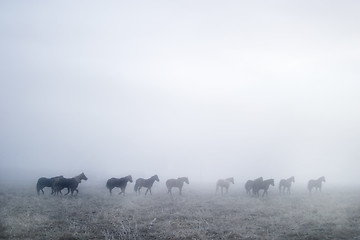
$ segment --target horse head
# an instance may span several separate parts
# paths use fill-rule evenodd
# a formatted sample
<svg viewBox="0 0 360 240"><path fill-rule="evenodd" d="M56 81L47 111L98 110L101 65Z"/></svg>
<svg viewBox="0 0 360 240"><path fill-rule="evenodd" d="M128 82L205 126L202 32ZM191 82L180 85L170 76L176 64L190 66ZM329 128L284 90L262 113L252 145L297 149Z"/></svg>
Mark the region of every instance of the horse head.
<svg viewBox="0 0 360 240"><path fill-rule="evenodd" d="M185 177L185 181L188 185L189 184L189 180L188 177Z"/></svg>
<svg viewBox="0 0 360 240"><path fill-rule="evenodd" d="M158 182L159 182L159 180L158 175L154 175L152 178Z"/></svg>
<svg viewBox="0 0 360 240"><path fill-rule="evenodd" d="M225 180L227 180L227 181L233 184L234 184L234 178L232 177Z"/></svg>
<svg viewBox="0 0 360 240"><path fill-rule="evenodd" d="M188 184L189 184L189 182L188 177L182 177L177 179L180 181L182 181Z"/></svg>
<svg viewBox="0 0 360 240"><path fill-rule="evenodd" d="M326 182L325 177L323 175L320 179L321 181Z"/></svg>
<svg viewBox="0 0 360 240"><path fill-rule="evenodd" d="M132 183L133 182L132 177L133 176L129 175L126 177L128 181Z"/></svg>
<svg viewBox="0 0 360 240"><path fill-rule="evenodd" d="M85 175L84 173L81 173L79 177L79 182L81 182L81 180L88 180L88 179Z"/></svg>
<svg viewBox="0 0 360 240"><path fill-rule="evenodd" d="M274 185L274 179L269 179L271 180L270 183L273 187Z"/></svg>

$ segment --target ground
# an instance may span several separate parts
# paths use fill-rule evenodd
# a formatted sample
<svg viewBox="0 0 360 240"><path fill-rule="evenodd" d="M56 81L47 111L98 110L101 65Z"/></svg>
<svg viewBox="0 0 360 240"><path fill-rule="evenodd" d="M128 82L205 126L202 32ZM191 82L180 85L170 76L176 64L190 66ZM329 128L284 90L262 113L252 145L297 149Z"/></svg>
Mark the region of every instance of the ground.
<svg viewBox="0 0 360 240"><path fill-rule="evenodd" d="M212 191L183 190L183 196L177 195L175 190L172 198L164 189L155 189L152 196L136 196L129 186L126 196L118 195L115 188L111 197L105 189L98 187L89 187L85 188L80 186L80 193L76 196L50 196L50 189L45 190L45 195L38 196L34 189L20 188L0 188L0 239L148 239L285 239L360 239L360 192L347 190L341 191L334 190L310 195L305 192L294 192L289 196L279 195L273 188L268 197L260 198L251 197L238 189L233 188L229 194L223 196L217 195Z"/></svg>

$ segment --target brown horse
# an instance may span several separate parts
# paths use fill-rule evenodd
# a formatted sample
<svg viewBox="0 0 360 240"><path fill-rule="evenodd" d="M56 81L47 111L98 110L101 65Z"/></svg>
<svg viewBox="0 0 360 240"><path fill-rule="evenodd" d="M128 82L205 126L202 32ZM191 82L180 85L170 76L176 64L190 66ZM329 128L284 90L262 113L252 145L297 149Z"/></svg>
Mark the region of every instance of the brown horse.
<svg viewBox="0 0 360 240"><path fill-rule="evenodd" d="M187 177L180 177L182 178L174 179L169 179L166 181L166 185L168 189L168 193L172 194L171 191L172 188L175 187L179 188L179 195L183 194L182 193L182 188L184 184L184 182L188 184L189 184L189 181Z"/></svg>
<svg viewBox="0 0 360 240"><path fill-rule="evenodd" d="M268 195L267 189L268 190L270 185L274 186L274 179L267 179L269 180L259 181L254 182L253 188L253 192L255 196L259 196L259 192L260 190L264 190L264 191L262 195L263 197L265 194Z"/></svg>
<svg viewBox="0 0 360 240"><path fill-rule="evenodd" d="M260 182L258 181L262 182L263 180L263 178L261 177L258 178L253 180L248 180L245 184L245 189L247 194L251 195L251 190L253 189L254 183L255 182Z"/></svg>
<svg viewBox="0 0 360 240"><path fill-rule="evenodd" d="M81 180L88 180L88 179L83 172L81 174L72 178L61 178L55 181L53 187L56 194L61 193L61 190L67 187L68 191L65 195L69 194L71 190L71 194L72 196L74 191L76 191L77 194L79 192L77 188Z"/></svg>
<svg viewBox="0 0 360 240"><path fill-rule="evenodd" d="M112 189L116 187L118 187L122 190L121 191L119 194L123 193L124 197L125 195L125 189L127 185L127 182L133 182L131 174L127 176L122 178L112 178L107 181L106 186L109 190L110 192L110 196L112 193Z"/></svg>
<svg viewBox="0 0 360 240"><path fill-rule="evenodd" d="M54 182L61 178L63 178L63 176L55 176L57 177L48 178L42 177L38 179L36 187L38 196L40 193L41 190L42 194L44 194L43 188L47 187L51 187L52 191L51 194L55 193L54 192L53 187Z"/></svg>
<svg viewBox="0 0 360 240"><path fill-rule="evenodd" d="M157 175L155 175L148 179L139 178L137 179L134 187L134 191L138 194L140 194L140 189L143 187L147 188L145 195L149 192L148 191L152 194L151 189L153 185L154 182L157 181L159 182L159 179Z"/></svg>
<svg viewBox="0 0 360 240"><path fill-rule="evenodd" d="M322 183L323 182L325 182L325 177L323 176L318 179L316 180L309 180L308 185L308 189L310 193L311 194L313 187L317 191L319 190L321 193Z"/></svg>

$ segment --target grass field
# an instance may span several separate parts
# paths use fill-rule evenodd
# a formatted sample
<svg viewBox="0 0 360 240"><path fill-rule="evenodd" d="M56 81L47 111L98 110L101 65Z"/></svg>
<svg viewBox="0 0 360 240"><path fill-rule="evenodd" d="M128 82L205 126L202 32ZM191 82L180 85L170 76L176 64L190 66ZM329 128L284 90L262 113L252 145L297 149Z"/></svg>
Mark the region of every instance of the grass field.
<svg viewBox="0 0 360 240"><path fill-rule="evenodd" d="M233 188L229 194L224 196L215 195L213 191L207 190L198 191L194 188L187 186L183 189L183 196L178 196L175 192L172 199L163 188L154 189L152 196L136 196L130 184L125 197L117 194L118 190L114 188L114 193L111 197L106 189L98 187L79 187L80 193L76 196L50 196L50 189L46 189L45 195L37 196L34 189L16 187L12 189L1 188L0 195L0 239L156 239L333 239L360 239L360 192L342 191L333 190L310 196L305 192L295 192L290 196L280 196L274 188L269 192L269 196L264 198L253 198L248 196L241 190Z"/></svg>

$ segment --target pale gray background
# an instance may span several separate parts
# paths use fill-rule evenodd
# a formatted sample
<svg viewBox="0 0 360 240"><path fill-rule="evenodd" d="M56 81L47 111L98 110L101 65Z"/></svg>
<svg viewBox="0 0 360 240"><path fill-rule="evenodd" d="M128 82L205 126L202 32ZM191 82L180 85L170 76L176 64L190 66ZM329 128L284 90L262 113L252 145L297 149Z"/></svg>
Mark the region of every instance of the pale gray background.
<svg viewBox="0 0 360 240"><path fill-rule="evenodd" d="M0 180L3 182L20 176L20 181L36 181L38 177L61 175L70 177L84 171L91 182L132 174L134 178L151 176L157 172L161 180L172 177L187 176L193 181L215 181L219 178L234 176L237 183L260 176L278 179L293 176L301 183L325 175L328 185L359 183L360 149L360 80L360 1L194 1L0 1Z"/></svg>

